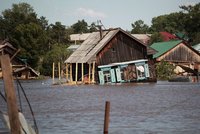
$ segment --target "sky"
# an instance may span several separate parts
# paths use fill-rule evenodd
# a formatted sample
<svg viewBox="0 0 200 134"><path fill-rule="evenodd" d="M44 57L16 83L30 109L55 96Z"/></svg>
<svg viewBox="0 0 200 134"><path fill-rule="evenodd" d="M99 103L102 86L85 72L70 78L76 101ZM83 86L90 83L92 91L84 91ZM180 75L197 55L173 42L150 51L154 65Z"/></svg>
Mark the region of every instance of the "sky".
<svg viewBox="0 0 200 134"><path fill-rule="evenodd" d="M25 2L31 5L38 16L38 17L45 16L49 23L54 23L58 21L62 23L62 24L66 26L70 26L83 19L90 25L92 22L96 22L100 19L105 28L113 28L120 27L125 30L131 30L132 28L131 24L140 19L144 21L144 23L150 26L152 18L161 15L163 15L181 11L179 6L184 5L193 5L200 2L200 0L0 0L0 12L5 11L3 10L12 8L12 4L16 4L21 2Z"/></svg>

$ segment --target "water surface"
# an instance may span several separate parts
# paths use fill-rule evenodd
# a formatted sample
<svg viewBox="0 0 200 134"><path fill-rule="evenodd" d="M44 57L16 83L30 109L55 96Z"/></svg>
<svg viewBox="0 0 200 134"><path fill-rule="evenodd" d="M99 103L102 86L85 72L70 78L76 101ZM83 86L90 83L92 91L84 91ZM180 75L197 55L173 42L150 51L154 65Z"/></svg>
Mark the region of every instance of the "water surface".
<svg viewBox="0 0 200 134"><path fill-rule="evenodd" d="M113 85L90 85L68 86L59 85L53 86L51 84L51 80L46 80L40 81L23 81L21 82L26 92L32 106L39 128L40 134L102 134L103 132L104 114L105 102L110 100L111 106L110 119L109 134L165 134L199 134L200 130L200 83L171 83L167 82L147 83L138 83L140 84L133 83ZM23 100L22 105L26 108L23 109L26 110L27 104ZM27 111L26 115L31 115ZM0 106L3 105L1 101ZM25 99L21 96L22 100ZM2 87L2 81L1 83L1 89Z"/></svg>

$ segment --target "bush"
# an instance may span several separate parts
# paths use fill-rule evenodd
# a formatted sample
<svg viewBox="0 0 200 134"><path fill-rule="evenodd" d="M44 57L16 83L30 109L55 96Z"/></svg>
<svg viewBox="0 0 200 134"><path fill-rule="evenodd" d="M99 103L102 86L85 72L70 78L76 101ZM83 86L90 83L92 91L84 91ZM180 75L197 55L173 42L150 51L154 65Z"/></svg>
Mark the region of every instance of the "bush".
<svg viewBox="0 0 200 134"><path fill-rule="evenodd" d="M169 80L172 76L173 78L174 72L175 67L171 64L170 63L165 61L162 61L156 64L157 79L158 78L160 80Z"/></svg>

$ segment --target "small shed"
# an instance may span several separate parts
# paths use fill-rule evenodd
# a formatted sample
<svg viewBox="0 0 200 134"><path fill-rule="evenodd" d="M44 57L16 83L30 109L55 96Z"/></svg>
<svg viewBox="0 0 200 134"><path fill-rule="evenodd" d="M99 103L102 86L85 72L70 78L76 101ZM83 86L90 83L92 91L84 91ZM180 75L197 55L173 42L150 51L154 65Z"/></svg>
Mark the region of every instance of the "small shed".
<svg viewBox="0 0 200 134"><path fill-rule="evenodd" d="M188 71L192 69L194 71L200 71L200 53L183 41L181 40L170 40L172 41L164 42L160 42L152 44L151 47L158 51L157 53L153 55L153 58L155 58L157 62L163 61L167 61L175 65L183 68L184 71L175 70L175 72L180 73L184 73L182 72ZM194 73L192 72L186 72L189 73ZM188 68L187 70L184 68ZM181 66L185 66L183 67Z"/></svg>
<svg viewBox="0 0 200 134"><path fill-rule="evenodd" d="M66 65L66 75L68 81L69 79L69 82L73 82L77 83L79 81L84 82L87 78L88 83L92 83L99 82L98 78L98 72L100 68L97 67L99 66L108 65L114 63L130 62L135 60L148 59L155 53L155 50L147 46L142 42L127 32L121 29L121 28L117 28L115 29L103 30L103 31L91 33L88 37L80 46L77 50L73 52L71 56L65 61ZM148 67L154 72L153 62L150 62L152 67ZM150 78L155 78L155 76L150 76ZM150 61L149 59L148 62Z"/></svg>

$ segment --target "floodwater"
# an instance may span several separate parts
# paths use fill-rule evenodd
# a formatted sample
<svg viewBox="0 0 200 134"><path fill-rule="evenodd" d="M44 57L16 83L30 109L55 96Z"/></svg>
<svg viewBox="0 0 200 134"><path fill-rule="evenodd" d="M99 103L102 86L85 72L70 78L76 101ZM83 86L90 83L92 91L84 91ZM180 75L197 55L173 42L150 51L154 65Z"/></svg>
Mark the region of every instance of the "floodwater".
<svg viewBox="0 0 200 134"><path fill-rule="evenodd" d="M26 92L33 109L37 122L40 134L103 134L105 101L110 101L111 110L110 113L110 117L109 134L200 134L200 83L176 83L162 82L160 81L156 83L133 83L113 85L90 85L68 86L61 85L51 86L51 80L46 80L40 81L22 81L21 83ZM23 100L22 105L26 107L28 106ZM3 103L0 103L0 109ZM1 82L0 88L3 87ZM22 101L23 97L21 97Z"/></svg>

